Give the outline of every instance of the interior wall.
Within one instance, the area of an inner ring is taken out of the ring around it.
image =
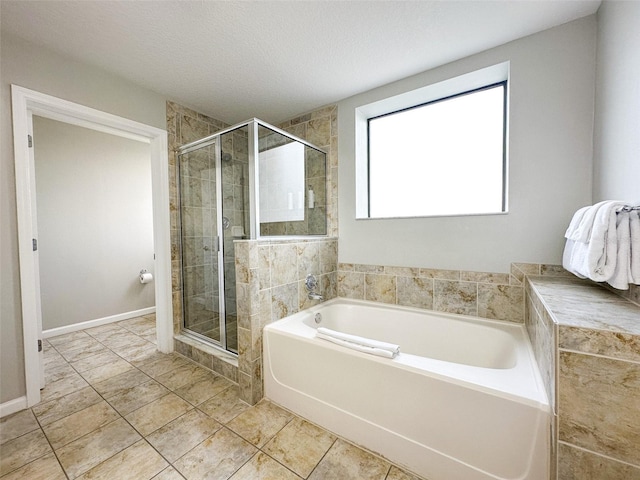
[[[594,136],[594,179],[593,198],[594,202],[610,199],[625,201],[636,205],[640,204],[640,62],[640,2],[604,1],[598,11],[598,26],[595,121]]]
[[[141,268],[154,273],[153,229],[150,148],[149,144],[40,117],[33,116],[41,299],[43,328],[47,330],[148,308],[155,305],[154,283],[142,284],[138,280]]]
[[[338,103],[339,153],[339,259],[341,263],[368,264],[495,272],[509,272],[509,262],[560,263],[565,230],[575,210],[591,202],[592,180],[592,143],[596,41],[596,17],[590,16],[501,46],[424,73],[349,98]],[[355,220],[355,108],[395,95],[499,63],[510,60],[509,211],[507,215]]]
[[[127,118],[162,129],[166,128],[165,97],[89,65],[83,64],[2,33],[0,41],[0,95],[1,101],[0,130],[0,215],[2,226],[0,230],[0,286],[0,404],[18,398],[25,394],[21,304],[18,254],[14,164],[11,109],[11,83]]]

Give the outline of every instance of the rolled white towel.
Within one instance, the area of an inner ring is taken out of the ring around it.
[[[372,347],[351,342],[317,332],[316,335],[317,338],[323,339],[342,346],[351,349],[364,353],[370,354],[387,358],[394,358],[398,352],[393,352],[388,350]]]
[[[358,336],[344,333],[323,327],[319,327],[317,330],[317,335],[322,335],[323,337],[327,337],[359,345],[370,348],[382,350],[390,352],[395,356],[399,351],[399,345]]]

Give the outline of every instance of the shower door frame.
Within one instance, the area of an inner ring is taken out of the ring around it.
[[[224,257],[222,195],[221,142],[217,134],[182,146],[176,152],[178,173],[177,177],[178,209],[178,222],[180,234],[179,240],[180,252],[180,273],[182,304],[182,330],[214,346],[222,349],[226,352],[233,355],[238,355],[227,349],[226,326],[226,306],[224,268]],[[189,329],[186,325],[187,316],[184,283],[183,231],[182,212],[182,192],[180,171],[181,171],[180,156],[214,145],[215,155],[215,173],[216,232],[215,241],[213,247],[216,251],[216,259],[218,282],[218,304],[219,341]]]
[[[260,234],[260,224],[258,204],[259,194],[259,170],[256,165],[259,157],[259,153],[258,130],[259,126],[266,128],[300,143],[324,154],[328,157],[327,151],[299,137],[272,125],[257,118],[250,119],[233,125],[208,136],[181,146],[176,149],[176,154],[180,154],[197,149],[197,147],[206,145],[225,134],[243,127],[247,127],[248,131],[248,146],[249,162],[248,166],[249,178],[250,239],[260,239],[265,237]],[[312,235],[312,237],[326,237],[327,233],[323,235]],[[274,236],[266,236],[268,238],[274,238]],[[291,238],[291,236],[285,236],[285,238]]]

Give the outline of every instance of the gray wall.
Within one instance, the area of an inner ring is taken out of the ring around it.
[[[15,84],[160,128],[166,128],[166,110],[165,97],[88,65],[79,63],[42,48],[34,46],[3,34],[0,40],[0,93],[1,97],[0,156],[0,256],[0,404],[25,395],[24,372],[24,361],[20,297],[13,145],[12,132],[10,84]]]
[[[564,231],[575,209],[591,202],[592,143],[596,39],[596,17],[591,16],[501,46],[441,67],[347,99],[338,103],[339,153],[339,253],[341,263],[388,265],[498,272],[509,272],[509,262],[560,263]],[[508,60],[510,60],[509,209],[508,215],[374,220],[355,220],[354,149],[354,108],[363,105]]]
[[[598,12],[597,74],[596,85],[596,108],[594,138],[594,177],[593,202],[608,199],[621,200],[636,204],[640,204],[640,2],[604,1]]]
[[[140,284],[137,278],[142,267],[154,273],[150,144],[144,143],[40,117],[34,116],[34,145],[36,177],[40,278],[43,329],[47,330],[155,306],[154,284]]]

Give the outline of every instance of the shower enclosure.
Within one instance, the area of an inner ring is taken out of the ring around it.
[[[326,153],[304,141],[255,118],[181,147],[177,151],[183,321],[182,328],[184,333],[233,353],[238,354],[234,241],[276,236],[326,235]]]

